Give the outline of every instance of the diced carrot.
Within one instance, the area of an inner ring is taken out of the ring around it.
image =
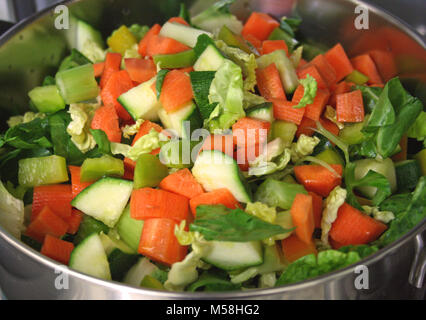
[[[68,265],[71,253],[73,251],[74,247],[73,243],[59,239],[50,235],[46,235],[44,239],[43,245],[40,252],[44,255],[65,265]]]
[[[48,234],[58,238],[64,236],[68,229],[68,224],[62,219],[58,216],[46,205],[38,214],[35,219],[31,222],[26,230],[26,235],[40,242],[43,242],[45,236]]]
[[[316,66],[311,63],[308,63],[308,64],[297,70],[297,75],[299,79],[304,79],[306,78],[308,74],[312,77],[317,81],[317,88],[320,89],[327,89],[328,85],[318,70]]]
[[[175,23],[183,24],[184,25],[189,26],[188,22],[184,19],[181,17],[173,17],[169,19],[168,22]]]
[[[282,99],[272,99],[271,102],[273,103],[274,115],[275,119],[288,121],[294,123],[298,125],[300,124],[304,115],[306,108],[294,108],[297,104],[297,103],[289,101]]]
[[[336,79],[337,79],[336,73],[332,67],[324,56],[324,55],[320,54],[315,57],[310,63],[314,65],[316,67],[327,84],[328,87],[330,87],[336,83]]]
[[[80,181],[80,177],[81,167],[75,166],[68,166],[71,176],[71,177],[72,198],[74,198],[84,189],[93,183],[94,182],[82,182]]]
[[[232,131],[234,139],[234,144],[239,147],[247,145],[265,144],[267,141],[268,133],[270,129],[270,122],[247,117],[245,117],[238,120],[232,127]]]
[[[296,178],[299,183],[303,184],[306,190],[314,192],[326,198],[332,190],[337,186],[341,184],[342,177],[341,179],[343,169],[341,165],[333,164],[329,166],[331,166],[336,172],[339,176],[336,176],[336,174],[324,167],[320,165],[309,165],[295,166],[294,170]]]
[[[386,82],[388,81],[397,75],[398,71],[395,60],[393,55],[391,51],[377,50],[372,50],[368,52],[374,62],[383,81]]]
[[[340,135],[339,134],[340,129],[338,128],[336,124],[329,120],[325,118],[320,118],[320,120],[319,121],[324,128],[325,129],[330,132],[336,136]],[[334,146],[334,143],[333,144]]]
[[[264,144],[261,145],[257,144],[253,145],[251,144],[249,145],[241,146],[237,148],[234,154],[234,159],[236,160],[239,167],[241,171],[248,171],[249,167],[249,162],[253,161],[257,157],[258,157],[266,145]]]
[[[312,197],[301,193],[296,195],[292,204],[290,211],[292,217],[293,225],[296,227],[295,232],[296,236],[302,241],[308,244],[312,242],[312,236],[315,228],[313,210]]]
[[[204,141],[201,151],[204,150],[216,150],[221,151],[231,157],[233,157],[234,149],[234,144],[233,135],[227,134],[228,135],[222,134],[212,134],[207,137]]]
[[[362,122],[364,119],[364,108],[362,94],[360,90],[356,90],[354,91],[337,95],[336,100],[336,115],[337,121],[342,122]]]
[[[117,114],[120,119],[126,120],[130,120],[132,119],[130,115],[127,111],[116,99],[122,94],[133,88],[133,82],[126,70],[121,70],[112,74],[106,84],[101,91],[101,96],[104,106],[113,106],[116,110]]]
[[[104,131],[108,138],[112,142],[121,142],[121,138],[122,134],[121,130],[119,126],[119,119],[116,112],[115,108],[112,106],[103,106],[98,108],[95,113],[91,123],[91,129],[99,129]]]
[[[95,77],[101,77],[102,74],[104,69],[105,63],[106,62],[101,62],[93,64],[94,72]]]
[[[194,217],[196,216],[196,208],[200,205],[217,205],[221,204],[225,206],[230,209],[242,208],[239,203],[228,189],[224,188],[220,188],[207,193],[203,193],[191,199],[190,202],[191,211]]]
[[[279,26],[279,22],[267,14],[259,12],[253,12],[245,23],[242,32],[242,34],[245,38],[247,35],[251,35],[257,38],[258,40],[263,41],[267,39],[273,30]]]
[[[332,225],[329,235],[333,240],[343,245],[348,245],[367,244],[377,239],[387,228],[385,224],[372,218],[346,203],[339,207],[337,218]]]
[[[185,51],[192,49],[191,48],[176,40],[172,38],[160,36],[161,35],[153,35],[149,40],[147,48],[147,52],[146,55],[150,57],[161,54],[173,54]]]
[[[184,168],[169,175],[162,180],[159,185],[159,188],[168,191],[181,195],[190,199],[199,195],[203,193],[204,191],[201,185],[196,181],[191,172],[188,168]]]
[[[76,209],[72,209],[72,212],[70,217],[64,219],[64,221],[68,224],[68,228],[67,233],[70,234],[76,234],[78,230],[83,217],[83,213]]]
[[[34,186],[33,195],[32,212],[31,217],[31,221],[34,221],[35,219],[45,206],[48,206],[55,214],[64,219],[70,217],[72,209],[71,202],[73,197],[71,185],[60,184],[56,185],[39,186],[35,187]]]
[[[171,219],[159,218],[154,218],[145,220],[138,250],[138,253],[148,257],[153,260],[170,266],[175,263],[181,261],[185,258],[187,251],[187,246],[181,246],[176,237],[174,232],[177,222]]]
[[[279,72],[274,62],[269,65],[265,68],[261,69],[256,69],[256,74],[257,86],[261,95],[267,100],[274,99],[274,98],[287,100],[284,91]]]
[[[179,222],[188,218],[189,210],[189,201],[186,197],[166,191],[152,188],[142,188],[133,191],[130,202],[131,217],[135,219],[142,220],[153,218],[163,218],[172,219]]]
[[[264,40],[262,44],[262,54],[268,54],[274,51],[279,50],[283,50],[286,52],[287,56],[289,56],[288,47],[285,41],[283,40]]]
[[[384,84],[373,84],[369,85],[369,87],[377,87],[384,88]]]
[[[190,79],[187,73],[177,70],[172,70],[165,76],[160,95],[160,100],[164,109],[168,112],[172,112],[178,110],[184,106],[193,99],[193,93]]]
[[[295,261],[304,256],[311,254],[317,254],[316,246],[312,240],[309,244],[302,241],[295,235],[291,235],[291,236],[281,241],[282,248],[285,259],[290,263]]]
[[[300,69],[307,64],[309,63],[305,60],[306,59],[301,58],[299,63],[297,67],[297,69]]]
[[[337,250],[344,246],[344,245],[336,241],[331,238],[329,238],[329,242],[331,246],[333,249]]]
[[[368,77],[368,79],[367,83],[370,84],[382,84],[383,82],[373,60],[370,56],[369,54],[365,54],[357,56],[351,59],[351,62],[354,68],[362,73]]]
[[[125,63],[126,69],[130,77],[134,82],[141,83],[149,80],[155,76],[157,72],[157,69],[152,59],[127,58],[129,59],[125,59]]]
[[[182,72],[186,73],[190,74],[189,73],[194,71],[193,66],[189,66],[191,67],[178,68],[177,70],[181,71]]]
[[[141,56],[143,57],[147,56],[147,50],[148,44],[151,38],[154,36],[158,35],[160,32],[162,27],[158,23],[151,27],[151,28],[145,35],[141,40],[139,43],[138,51]]]
[[[257,50],[259,54],[262,54],[262,41],[257,38],[254,36],[250,34],[247,34],[243,36],[244,40],[248,42],[250,44]]]
[[[344,49],[340,43],[338,43],[332,48],[327,51],[324,56],[328,62],[333,68],[336,74],[336,81],[340,81],[348,75],[353,71],[353,67]]]
[[[329,99],[330,94],[328,90],[324,89],[317,89],[316,95],[312,104],[306,105],[305,110],[304,117],[311,119],[315,121],[319,121],[321,115]],[[296,90],[293,96],[292,101],[298,103],[303,97],[304,93],[304,89],[303,85],[299,85]]]
[[[313,192],[308,192],[309,194],[312,198],[313,214],[314,218],[314,222],[315,228],[321,228],[322,211],[323,199],[322,197],[317,194]]]
[[[408,139],[407,135],[404,135],[401,139],[399,144],[401,148],[401,151],[398,153],[392,156],[392,160],[395,162],[407,160],[408,143]]]
[[[336,99],[337,95],[344,93],[350,92],[351,90],[351,84],[345,81],[342,81],[335,85],[335,86],[332,91],[329,101],[329,104],[335,107],[336,105]]]
[[[147,134],[152,130],[150,129],[154,129],[159,132],[160,132],[164,129],[161,126],[155,123],[148,120],[145,120],[141,125],[138,132],[135,136],[132,143],[132,147],[135,144],[138,139]]]
[[[113,74],[120,70],[120,66],[121,64],[122,58],[121,54],[117,53],[107,52],[106,57],[102,74],[100,81],[100,87],[103,88],[107,83],[112,74]]]
[[[301,123],[298,126],[296,133],[296,137],[298,138],[303,134],[307,136],[311,136],[314,134],[314,130],[312,130],[316,128],[316,123],[315,121],[304,116],[302,119]]]

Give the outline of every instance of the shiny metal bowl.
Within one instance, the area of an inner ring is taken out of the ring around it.
[[[120,283],[98,279],[71,270],[40,254],[11,236],[0,226],[0,286],[8,298],[29,299],[244,299],[338,299],[424,298],[425,293],[423,283],[426,266],[426,254],[423,241],[426,230],[425,220],[399,240],[360,262],[369,268],[369,289],[355,289],[354,281],[357,275],[354,271],[355,265],[306,281],[277,288],[225,293],[178,293],[157,291],[127,286]],[[402,80],[407,87],[425,103],[426,67],[426,44],[422,38],[404,23],[381,9],[355,0],[240,0],[231,8],[238,17],[245,18],[254,10],[266,12],[277,17],[297,11],[303,20],[301,31],[306,38],[329,45],[340,42],[346,47],[350,56],[372,49],[387,48],[394,53]],[[52,8],[31,17],[15,26],[0,38],[0,107],[1,127],[10,115],[21,113],[26,110],[28,104],[27,91],[39,84],[45,75],[54,72],[67,50],[65,34],[53,28],[54,13]],[[72,13],[96,26],[106,36],[118,25],[136,23],[153,24],[175,14],[178,10],[179,1],[169,0],[81,0],[64,2]],[[356,30],[354,26],[355,8],[361,4],[369,10],[369,30]],[[183,1],[193,4],[192,10],[197,11],[211,4],[209,0],[196,1]],[[59,275],[68,278],[68,289],[56,289],[55,284]]]

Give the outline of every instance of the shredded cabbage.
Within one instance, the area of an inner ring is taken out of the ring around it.
[[[303,159],[303,157],[310,155],[313,151],[316,146],[320,141],[321,140],[317,137],[310,137],[303,134],[299,137],[299,138],[296,143],[292,143],[291,148],[291,159],[293,163],[295,163]]]
[[[16,238],[20,239],[21,233],[24,228],[24,201],[14,198],[7,190],[0,180],[0,225],[3,227]]]
[[[325,209],[324,207],[321,223],[322,234],[321,235],[321,241],[327,246],[329,242],[328,239],[328,235],[331,228],[332,223],[336,220],[338,211],[340,207],[345,201],[347,195],[347,191],[339,186],[337,186],[331,191],[329,195],[325,200]]]

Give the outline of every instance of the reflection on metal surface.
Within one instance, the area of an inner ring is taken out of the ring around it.
[[[62,299],[190,299],[217,298],[221,299],[240,298],[265,299],[358,299],[414,297],[423,298],[425,289],[412,291],[407,286],[411,264],[415,256],[413,244],[416,235],[425,231],[425,222],[400,240],[363,261],[370,271],[370,289],[358,291],[354,286],[353,266],[312,280],[280,288],[229,293],[187,293],[183,294],[146,290],[93,278],[70,270],[70,290],[56,290],[54,284],[56,263],[48,259],[11,237],[0,227],[0,285],[9,298]],[[426,87],[417,80],[425,82],[426,61],[425,56],[425,44],[403,24],[372,7],[370,11],[370,30],[355,30],[353,25],[356,0],[239,0],[232,8],[240,18],[247,17],[252,10],[261,10],[272,14],[277,17],[295,10],[302,16],[301,34],[306,38],[332,45],[340,40],[351,55],[378,48],[394,55],[403,78],[412,84],[412,88],[420,92]],[[51,13],[43,13],[37,19],[33,18],[12,30],[0,39],[0,115],[4,122],[7,116],[24,110],[28,105],[27,91],[39,84],[45,75],[52,74],[66,52],[65,34],[54,30]],[[178,0],[81,0],[68,2],[71,12],[80,18],[94,24],[106,36],[115,28],[122,24],[163,22],[167,16],[174,15],[178,10]],[[414,264],[421,267],[412,271],[412,283],[417,284],[424,269],[424,264]]]

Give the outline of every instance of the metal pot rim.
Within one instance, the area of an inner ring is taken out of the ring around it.
[[[186,292],[173,292],[152,290],[128,285],[118,282],[99,279],[79,272],[69,268],[43,255],[25,244],[11,235],[0,225],[0,238],[7,242],[10,246],[53,270],[56,269],[66,270],[69,275],[101,286],[105,286],[115,290],[124,291],[130,294],[136,294],[141,295],[145,294],[158,299],[233,299],[256,298],[266,297],[270,295],[286,292],[286,293],[303,289],[308,289],[313,285],[321,283],[325,283],[335,278],[349,276],[357,265],[369,265],[383,258],[389,253],[399,248],[411,240],[416,235],[426,230],[426,218],[409,232],[396,241],[356,263],[345,268],[341,269],[310,279],[300,282],[279,287],[260,289],[255,289],[247,291],[221,292],[196,292],[192,293]],[[357,5],[363,5],[376,14],[401,29],[425,49],[426,49],[426,44],[418,33],[411,28],[408,24],[383,9],[359,0],[346,0]],[[18,23],[0,37],[0,47],[26,26],[43,16],[51,12],[54,6],[75,2],[79,0],[64,0],[33,15]]]

